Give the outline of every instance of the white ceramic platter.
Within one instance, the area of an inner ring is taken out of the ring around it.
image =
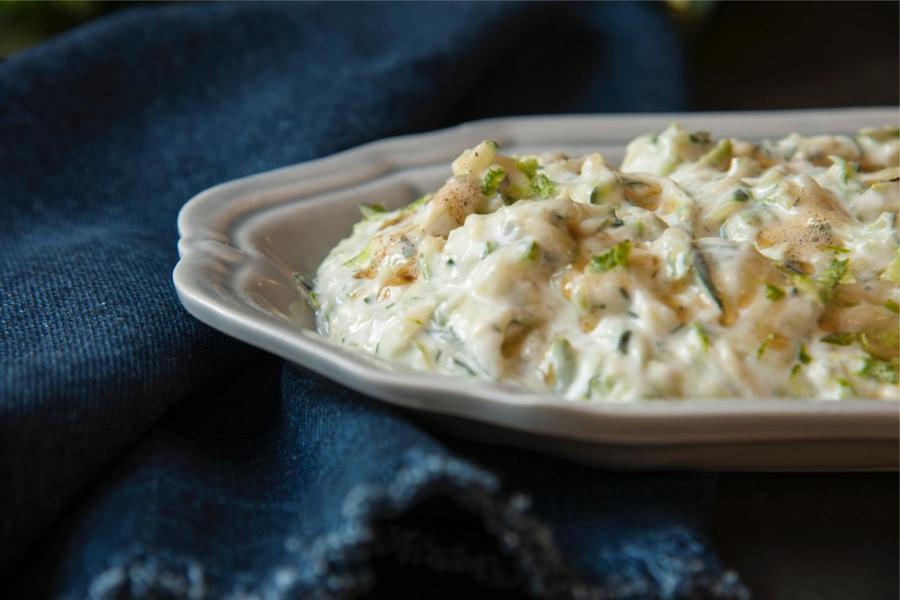
[[[776,138],[791,133],[852,133],[863,127],[898,123],[897,109],[848,109],[784,112],[534,117],[487,120],[436,132],[379,141],[326,158],[229,182],[200,193],[186,204],[179,217],[181,259],[174,271],[175,286],[186,309],[200,320],[232,336],[276,354],[374,398],[411,409],[436,426],[485,441],[526,447],[597,465],[633,468],[852,470],[897,469],[899,408],[897,402],[790,400],[658,400],[629,404],[580,403],[546,395],[528,394],[480,381],[414,373],[337,346],[316,334],[313,315],[295,282],[296,272],[312,280],[319,263],[359,218],[358,205],[364,201],[396,208],[437,187],[449,174],[449,164],[460,152],[486,138],[497,140],[506,152],[564,151],[575,155],[597,150],[615,162],[621,161],[627,141],[643,133],[660,130],[676,119],[688,128],[748,139]]]

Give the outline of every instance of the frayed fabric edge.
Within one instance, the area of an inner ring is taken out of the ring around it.
[[[676,570],[674,585],[661,585],[649,575],[615,576],[601,583],[586,580],[568,569],[548,527],[529,514],[530,500],[525,494],[504,494],[496,477],[463,461],[413,449],[406,454],[403,465],[387,485],[362,484],[349,491],[342,506],[344,525],[319,537],[305,550],[296,539],[288,537],[285,545],[292,559],[271,571],[262,581],[255,583],[246,575],[240,578],[249,585],[239,584],[227,591],[214,589],[199,561],[135,548],[118,556],[109,567],[93,579],[86,597],[90,600],[163,597],[187,600],[222,598],[229,600],[279,600],[291,598],[345,599],[362,595],[374,588],[376,575],[368,561],[379,552],[381,541],[376,534],[377,524],[395,519],[429,498],[449,496],[461,509],[480,518],[487,533],[495,539],[498,548],[516,568],[528,596],[538,598],[590,600],[628,600],[637,598],[735,600],[748,600],[751,596],[736,574],[700,559],[672,563]]]

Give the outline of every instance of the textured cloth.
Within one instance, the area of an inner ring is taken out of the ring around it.
[[[322,156],[385,136],[432,129],[474,118],[517,113],[684,110],[683,49],[657,5],[648,4],[241,4],[132,7],[0,63],[0,573],[25,597],[324,597],[427,589],[436,598],[491,591],[491,595],[617,598],[739,598],[747,595],[737,576],[722,569],[707,541],[714,474],[629,474],[590,469],[527,452],[462,442],[434,433],[410,415],[327,382],[205,327],[180,308],[169,275],[176,261],[176,211],[194,194],[221,181]]]

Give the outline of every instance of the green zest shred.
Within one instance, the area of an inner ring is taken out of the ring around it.
[[[784,290],[779,287],[769,283],[765,283],[765,295],[767,299],[774,302],[782,298],[785,294]]]
[[[896,302],[892,300],[887,300],[884,305],[887,309],[896,314],[900,314],[900,305]]]
[[[540,251],[539,245],[536,241],[532,241],[529,246],[523,258],[523,260],[527,262],[531,262],[537,259],[539,255]]]
[[[506,176],[504,170],[499,165],[492,165],[483,174],[482,178],[481,193],[486,196],[491,196],[496,193],[501,183]]]
[[[804,344],[800,344],[797,357],[798,361],[802,364],[809,364],[812,360],[810,355],[808,354],[806,346]]]
[[[595,255],[590,259],[590,270],[594,272],[607,272],[618,266],[627,266],[631,248],[631,243],[629,239],[616,244],[613,248],[601,254]]]

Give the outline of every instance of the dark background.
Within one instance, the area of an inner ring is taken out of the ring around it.
[[[691,109],[700,111],[859,106],[894,106],[900,104],[900,2],[672,2],[664,4],[683,32],[689,51]],[[87,0],[67,0],[46,2],[0,2],[0,56],[9,55],[87,21],[138,3],[132,2],[98,2]]]
[[[692,110],[729,110],[861,106],[896,106],[900,101],[900,24],[900,2],[723,2],[717,4],[703,22],[695,26],[691,36]]]

